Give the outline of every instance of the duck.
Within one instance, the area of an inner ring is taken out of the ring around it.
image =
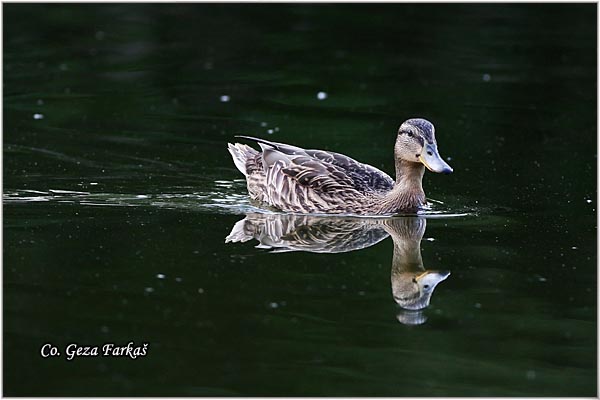
[[[285,212],[304,214],[333,214],[388,215],[417,212],[427,206],[422,180],[426,168],[435,173],[450,174],[454,170],[442,158],[438,151],[434,125],[428,120],[421,118],[412,118],[403,122],[398,129],[394,150],[396,179],[375,167],[358,161],[345,155],[329,151],[308,149],[249,136],[237,136],[257,143],[261,151],[242,143],[228,143],[228,149],[238,170],[245,176],[249,195],[254,202]]]

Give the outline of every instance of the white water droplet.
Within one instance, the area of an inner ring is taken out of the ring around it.
[[[268,129],[270,130],[267,130],[268,135],[269,134],[273,134],[274,130],[272,129]]]
[[[483,74],[482,78],[484,82],[488,82],[492,79],[491,78],[490,74],[486,73],[484,74]]]
[[[317,99],[319,100],[323,100],[327,99],[328,95],[326,92],[321,91],[317,93]]]
[[[220,97],[220,101],[223,102],[229,102],[230,100],[230,96],[228,95],[221,95]]]
[[[44,119],[44,115],[39,113],[37,113],[33,115],[33,119],[38,120]]]
[[[165,279],[166,276],[163,274],[160,273],[155,276],[159,279]]]
[[[150,287],[146,287],[144,290],[146,291],[144,292],[150,293],[154,292],[154,288]]]

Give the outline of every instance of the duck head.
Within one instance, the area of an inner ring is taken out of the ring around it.
[[[417,163],[421,163],[432,172],[448,174],[454,171],[441,157],[437,149],[437,143],[435,137],[435,129],[432,123],[424,119],[417,118],[407,120],[399,127],[395,148],[395,153],[396,159]]]

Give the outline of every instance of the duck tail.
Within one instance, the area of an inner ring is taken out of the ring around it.
[[[247,145],[238,143],[232,144],[228,142],[228,149],[233,159],[234,163],[238,169],[246,176],[248,175],[247,170],[247,163],[248,159],[258,156],[258,151]]]

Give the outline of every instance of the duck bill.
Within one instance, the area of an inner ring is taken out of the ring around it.
[[[449,174],[453,172],[453,170],[440,156],[436,145],[434,144],[427,143],[424,147],[419,157],[419,161],[424,164],[426,168],[433,172],[440,173]]]

